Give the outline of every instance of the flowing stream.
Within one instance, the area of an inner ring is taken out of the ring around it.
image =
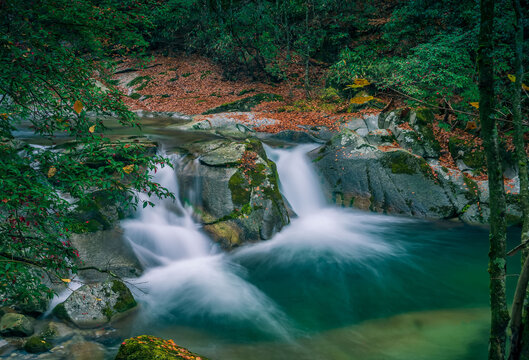
[[[299,216],[271,240],[247,246],[230,253],[221,252],[193,220],[192,209],[178,201],[157,201],[157,206],[140,211],[138,218],[124,222],[125,233],[147,270],[136,284],[145,292],[135,291],[142,308],[131,327],[130,335],[146,333],[173,339],[179,344],[212,359],[323,359],[481,359],[486,357],[488,322],[487,234],[485,230],[447,222],[438,223],[372,214],[327,206],[310,163],[304,156],[312,147],[303,145],[290,149],[266,148],[270,158],[277,163],[282,193]],[[165,168],[158,171],[157,180],[177,194],[178,184],[174,169]],[[174,158],[177,172],[179,162]]]

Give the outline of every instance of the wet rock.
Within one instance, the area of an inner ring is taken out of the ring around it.
[[[0,334],[3,336],[17,336],[24,337],[32,335],[34,333],[33,320],[30,318],[21,314],[12,313],[8,313],[3,315],[0,321]]]
[[[117,316],[136,306],[136,302],[130,291],[123,282],[116,280],[111,280],[100,283],[90,284],[84,285],[75,291],[62,303],[56,306],[53,310],[53,314],[59,318],[71,322],[81,328],[92,328],[101,326],[107,323]]]
[[[181,197],[191,202],[195,208],[195,212],[204,225],[204,229],[224,248],[230,249],[243,243],[269,239],[290,221],[282,196],[279,191],[277,174],[274,163],[268,159],[261,142],[254,138],[237,141],[221,140],[208,142],[188,148],[190,154],[182,166],[178,169]]]
[[[71,360],[105,360],[105,350],[102,345],[94,342],[83,341],[69,345],[67,349]]]
[[[251,96],[229,103],[224,104],[217,107],[209,110],[203,113],[204,115],[209,114],[213,114],[227,112],[237,112],[241,111],[243,112],[250,111],[254,107],[258,105],[263,102],[277,101],[281,101],[283,99],[280,95],[264,93],[262,94],[258,94]]]
[[[400,214],[428,218],[448,218],[455,216],[455,210],[444,189],[437,179],[432,169],[424,159],[401,149],[395,149],[391,151],[382,151],[368,143],[364,138],[354,131],[345,129],[325,145],[313,151],[309,154],[323,181],[326,195],[329,199],[339,205],[392,214]]]
[[[26,342],[24,346],[24,350],[25,350],[29,353],[40,353],[45,352],[51,349],[53,345],[49,342],[38,336],[31,336]]]
[[[127,278],[140,276],[143,271],[142,267],[130,244],[124,237],[123,230],[119,227],[114,227],[110,229],[71,235],[70,240],[72,244],[78,251],[81,258],[85,260],[85,267],[93,267],[108,270],[121,277]],[[106,279],[108,275],[94,270],[80,271],[80,276],[84,279],[90,281],[102,281]]]
[[[191,360],[208,360],[204,357],[191,352],[188,350],[175,344],[173,340],[166,340],[152,336],[143,335],[125,340],[121,345],[115,360],[153,360],[157,359],[176,360],[180,360],[184,359]]]
[[[39,334],[39,336],[45,340],[50,341],[63,341],[72,337],[76,334],[76,330],[63,323],[59,322],[51,321],[45,325]]]

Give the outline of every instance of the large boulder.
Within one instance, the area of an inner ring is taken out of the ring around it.
[[[62,303],[57,305],[53,310],[53,314],[62,319],[71,322],[81,328],[92,328],[101,326],[107,323],[119,315],[136,306],[136,302],[130,291],[124,283],[118,280],[109,280],[104,282],[84,285],[75,291]]]
[[[403,149],[384,149],[369,144],[364,138],[354,131],[345,129],[325,145],[313,151],[309,154],[322,179],[327,197],[332,201],[338,204],[378,212],[393,214],[401,214],[426,218],[448,218],[456,215],[455,209],[436,174],[424,159]]]
[[[152,336],[142,335],[137,337],[126,339],[121,345],[115,360],[153,360],[157,359],[172,360],[207,360],[207,358],[193,353],[186,349],[175,344],[173,340],[166,340]]]
[[[0,335],[5,336],[15,336],[24,337],[32,335],[34,332],[33,321],[32,319],[21,314],[13,313],[8,313],[3,315],[0,321]]]
[[[279,191],[277,174],[274,163],[268,158],[260,141],[251,138],[238,141],[218,140],[197,144],[189,148],[187,158],[178,170],[181,197],[195,207],[195,212],[204,225],[204,229],[225,249],[230,249],[243,243],[269,239],[290,221],[282,196]]]
[[[79,252],[80,258],[84,259],[84,267],[95,267],[93,268],[108,270],[121,277],[136,277],[141,275],[143,270],[141,265],[130,244],[125,238],[122,229],[117,226],[107,230],[100,230],[93,232],[78,233],[70,235],[70,240],[72,244]],[[95,270],[80,271],[80,276],[84,279],[90,281],[103,281],[108,275]]]

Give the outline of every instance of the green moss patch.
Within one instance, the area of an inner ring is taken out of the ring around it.
[[[230,179],[228,183],[234,205],[242,205],[248,203],[250,200],[251,191],[248,187],[249,185],[247,181],[241,173],[238,170]]]
[[[256,106],[263,102],[278,101],[282,101],[284,97],[274,94],[265,93],[261,94],[258,94],[239,100],[221,105],[215,108],[209,110],[203,113],[204,115],[211,114],[226,112],[243,112],[250,111]]]
[[[28,339],[24,345],[24,350],[30,353],[40,353],[48,351],[52,348],[52,344],[38,336],[33,336]]]
[[[148,82],[153,79],[149,76],[140,76],[135,78],[128,83],[127,82],[127,87],[131,87],[135,86],[139,84],[145,85],[145,82]],[[140,90],[139,88],[138,90]]]
[[[461,159],[466,165],[474,169],[480,169],[484,167],[486,161],[484,152],[477,146],[472,142],[455,137],[451,137],[448,144],[449,150],[452,157],[455,160]]]
[[[120,313],[128,310],[136,306],[137,304],[132,294],[125,284],[120,281],[114,280],[112,283],[112,291],[119,294],[118,298],[114,306],[114,310]]]
[[[70,321],[70,318],[67,312],[63,303],[59,303],[52,311],[52,314],[61,320]]]
[[[173,340],[166,340],[152,336],[144,335],[132,338],[126,340],[122,343],[116,356],[115,360],[198,360],[206,360],[208,359],[191,352],[188,350],[175,344]]]
[[[433,178],[432,169],[428,164],[423,158],[419,158],[411,154],[404,151],[394,151],[385,153],[385,156],[382,160],[383,165],[390,169],[393,174],[406,174],[410,175],[417,174],[422,174],[428,178]]]

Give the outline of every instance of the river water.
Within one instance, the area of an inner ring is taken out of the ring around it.
[[[178,201],[157,201],[157,206],[142,210],[137,217],[124,223],[125,234],[147,270],[136,282],[136,294],[142,309],[130,327],[130,335],[149,334],[165,337],[202,355],[218,360],[271,359],[373,360],[378,359],[484,359],[487,352],[488,322],[487,230],[450,222],[431,222],[366,213],[327,205],[311,165],[305,155],[314,145],[303,145],[288,149],[267,148],[268,156],[277,163],[281,191],[299,216],[271,240],[243,247],[230,253],[221,252],[193,220],[192,209]],[[180,161],[174,157],[176,170],[166,168],[158,170],[157,181],[178,194],[177,170]]]

